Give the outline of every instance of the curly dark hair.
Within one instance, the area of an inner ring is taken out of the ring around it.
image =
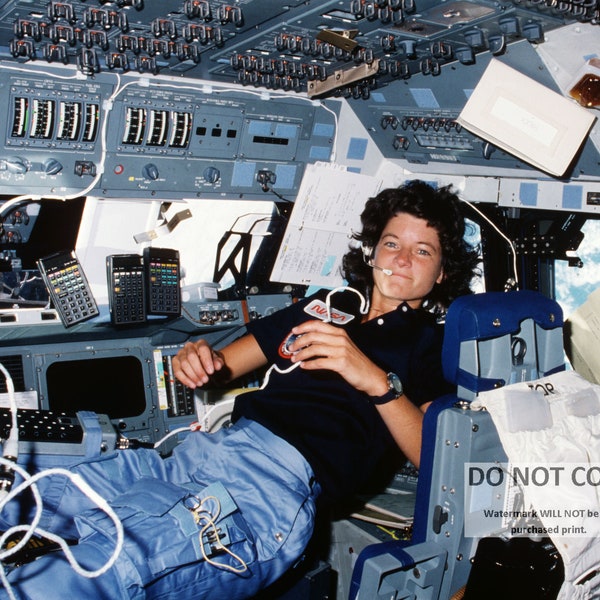
[[[399,213],[407,213],[425,221],[438,232],[442,251],[442,262],[444,273],[443,281],[436,284],[426,299],[428,305],[436,307],[438,311],[444,312],[452,301],[459,296],[472,293],[470,285],[477,272],[477,266],[480,260],[478,248],[470,246],[465,239],[465,215],[463,211],[463,205],[450,186],[435,188],[420,180],[409,180],[399,187],[384,189],[374,197],[368,200],[361,215],[362,231],[351,236],[364,247],[375,248],[385,227],[390,219]],[[343,257],[342,272],[349,284],[366,294],[370,294],[373,284],[372,268],[366,264],[361,247],[354,247]]]

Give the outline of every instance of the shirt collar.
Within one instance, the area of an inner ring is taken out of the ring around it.
[[[396,311],[398,311],[404,313],[414,312],[414,309],[410,307],[410,305],[405,301],[404,301],[397,306]]]

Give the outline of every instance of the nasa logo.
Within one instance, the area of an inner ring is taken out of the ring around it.
[[[327,321],[329,316],[331,317],[331,322],[339,325],[343,325],[354,319],[354,315],[332,308],[329,309],[326,303],[320,300],[315,299],[308,304],[304,309],[305,312],[315,318],[325,321]]]

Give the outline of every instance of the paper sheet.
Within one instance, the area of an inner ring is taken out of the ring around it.
[[[381,189],[382,181],[371,176],[355,173],[327,163],[316,163],[307,167],[271,276],[272,281],[329,287],[339,286],[343,281],[340,269],[343,255],[347,252],[351,241],[352,232],[361,230],[360,215],[368,198],[375,196]]]

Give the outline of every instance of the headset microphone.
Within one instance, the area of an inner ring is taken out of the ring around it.
[[[364,246],[362,246],[363,259],[368,266],[375,269],[382,271],[385,275],[390,276],[393,274],[392,270],[380,267],[374,264],[371,257],[372,248]]]
[[[373,264],[371,260],[368,264],[371,268],[376,269],[382,271],[385,275],[390,276],[392,275],[392,271],[393,270],[380,267],[374,264]]]

